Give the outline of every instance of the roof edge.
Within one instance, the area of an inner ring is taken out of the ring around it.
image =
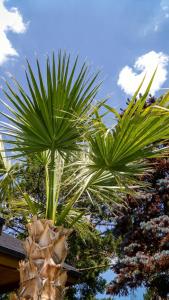
[[[7,248],[2,246],[0,246],[0,253],[6,254],[11,256],[19,260],[20,259],[25,259],[25,255],[23,253],[16,251],[12,249]]]
[[[4,219],[0,217],[0,236],[2,232],[2,228],[5,223],[5,219]]]

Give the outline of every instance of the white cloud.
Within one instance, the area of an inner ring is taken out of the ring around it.
[[[167,79],[167,66],[169,62],[169,56],[165,55],[163,52],[159,52],[151,51],[137,58],[133,67],[126,66],[120,71],[118,81],[117,83],[125,93],[129,95],[133,95],[136,90],[141,82],[145,74],[147,76],[146,77],[143,85],[140,92],[143,93],[148,85],[155,69],[158,65],[158,67],[150,92],[153,94],[155,94]]]
[[[4,4],[5,0],[0,0],[0,65],[1,65],[11,56],[18,56],[18,54],[16,50],[12,45],[10,41],[7,36],[7,31],[11,31],[18,34],[20,33],[24,33],[26,30],[27,26],[23,21],[22,15],[20,13],[17,8],[14,7],[10,9],[10,10],[6,8]]]

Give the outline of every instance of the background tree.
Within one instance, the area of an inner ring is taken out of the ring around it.
[[[116,246],[116,254],[117,258],[116,262],[113,266],[113,269],[117,275],[108,288],[108,292],[114,295],[126,295],[138,287],[143,286],[148,287],[148,292],[144,298],[153,300],[160,299],[168,299],[167,296],[169,292],[169,158],[162,158],[160,159],[151,159],[149,163],[153,164],[153,169],[151,174],[147,174],[139,179],[143,180],[149,187],[140,190],[140,196],[134,197],[128,196],[126,200],[128,204],[127,208],[121,209],[121,213],[115,220],[114,229],[112,230],[114,237],[117,241]],[[150,97],[147,102],[146,107],[154,103],[155,99]]]

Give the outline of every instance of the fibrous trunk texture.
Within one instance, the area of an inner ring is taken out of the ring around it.
[[[18,290],[18,294],[14,299],[25,300],[62,300],[64,295],[65,286],[67,279],[67,271],[63,268],[63,264],[67,255],[67,238],[70,232],[71,231],[62,227],[58,227],[54,226],[52,221],[43,219],[39,220],[35,217],[33,217],[32,222],[28,224],[28,229],[29,235],[24,242],[24,246],[26,253],[27,258],[19,263],[20,279],[20,289]]]

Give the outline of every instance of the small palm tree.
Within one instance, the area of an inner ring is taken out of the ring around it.
[[[141,87],[138,89],[123,115],[119,115],[115,110],[103,102],[94,102],[101,83],[96,83],[99,73],[89,76],[89,68],[85,63],[79,70],[77,65],[78,59],[70,68],[70,57],[59,53],[56,67],[54,54],[52,60],[52,65],[47,58],[46,69],[46,82],[44,82],[39,62],[37,61],[37,80],[28,61],[28,71],[26,75],[28,90],[24,90],[20,84],[14,79],[15,88],[7,83],[8,91],[4,91],[10,105],[2,101],[9,113],[1,112],[2,116],[6,118],[7,122],[1,120],[1,134],[5,136],[6,152],[15,159],[27,157],[32,154],[43,161],[45,168],[46,190],[46,202],[43,208],[39,208],[29,195],[23,192],[23,198],[29,207],[30,214],[34,216],[28,226],[29,235],[24,244],[27,256],[25,261],[20,262],[20,288],[16,299],[63,299],[64,289],[67,277],[66,271],[63,264],[67,255],[67,238],[73,228],[88,228],[90,214],[87,210],[88,219],[85,218],[86,210],[79,210],[77,206],[78,201],[83,201],[83,195],[87,196],[94,204],[108,202],[116,210],[123,201],[123,194],[132,192],[139,183],[137,176],[150,169],[145,162],[145,158],[161,155],[165,150],[155,147],[156,143],[169,137],[168,115],[166,111],[159,117],[160,108],[167,100],[167,96],[157,102],[156,108],[150,107],[143,109],[153,78],[150,83],[143,97],[135,101]],[[101,107],[105,108],[116,117],[116,124],[109,130],[102,121],[102,115],[98,112]],[[1,190],[5,186],[5,182],[1,180]],[[6,170],[4,164],[1,171]],[[9,184],[13,182],[10,176]],[[19,181],[16,185],[19,189]],[[37,218],[37,213],[41,218]]]

